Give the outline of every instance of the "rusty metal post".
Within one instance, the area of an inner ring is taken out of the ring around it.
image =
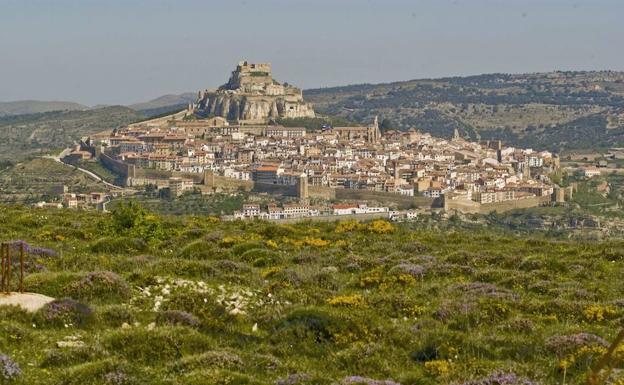
[[[5,258],[6,260],[5,251],[6,245],[7,244],[3,243],[0,246],[1,266],[1,277],[2,277],[0,290],[1,292],[5,292],[6,269],[6,263]]]
[[[7,263],[7,271],[6,288],[6,292],[9,293],[11,292],[11,276],[12,260],[11,249],[9,245],[7,243],[6,247]]]
[[[20,243],[20,269],[19,288],[19,292],[22,293],[24,292],[23,282],[24,274],[24,242]]]

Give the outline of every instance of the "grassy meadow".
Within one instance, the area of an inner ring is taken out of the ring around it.
[[[369,385],[464,384],[581,384],[591,366],[622,327],[624,312],[624,241],[618,240],[595,242],[505,235],[494,230],[442,231],[383,221],[283,224],[260,222],[223,222],[208,216],[156,216],[135,205],[124,205],[110,214],[62,210],[41,210],[0,206],[0,237],[3,241],[22,242],[28,247],[26,290],[58,298],[33,315],[15,307],[0,307],[0,384],[151,384],[184,385],[207,384],[365,384]],[[622,384],[616,369],[609,381]]]

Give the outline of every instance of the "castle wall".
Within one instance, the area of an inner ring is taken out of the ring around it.
[[[102,152],[100,154],[99,159],[105,167],[117,174],[125,178],[130,178],[135,176],[135,166],[115,159]]]
[[[442,202],[432,198],[417,196],[408,196],[392,193],[355,189],[335,189],[335,195],[336,199],[347,200],[361,200],[376,201],[385,204],[395,204],[400,208],[404,209],[416,207],[441,207]]]
[[[310,198],[330,200],[336,199],[336,190],[332,188],[320,186],[316,186],[308,185],[308,197]]]
[[[263,193],[267,193],[273,195],[278,195],[287,196],[298,197],[299,189],[298,184],[291,185],[273,184],[254,182],[253,187],[253,192]]]
[[[501,202],[483,204],[470,200],[460,199],[454,200],[444,199],[444,209],[448,212],[455,210],[464,213],[487,214],[493,212],[500,213],[516,209],[536,207],[551,201],[551,196],[536,196],[526,198]]]

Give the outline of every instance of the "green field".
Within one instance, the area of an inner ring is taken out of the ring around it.
[[[25,240],[32,250],[27,262],[26,289],[57,298],[74,299],[54,302],[33,315],[10,307],[0,308],[0,355],[0,374],[13,373],[4,383],[27,384],[377,384],[579,384],[621,327],[624,314],[624,241],[576,241],[532,235],[510,236],[486,227],[469,231],[424,229],[421,225],[402,225],[381,221],[282,225],[259,222],[223,222],[207,216],[155,216],[135,206],[124,206],[107,215],[95,212],[0,207],[0,237],[4,240]]]

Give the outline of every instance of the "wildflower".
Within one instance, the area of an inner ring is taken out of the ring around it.
[[[13,380],[17,378],[21,374],[21,370],[19,365],[9,357],[7,355],[0,353],[0,380]]]

